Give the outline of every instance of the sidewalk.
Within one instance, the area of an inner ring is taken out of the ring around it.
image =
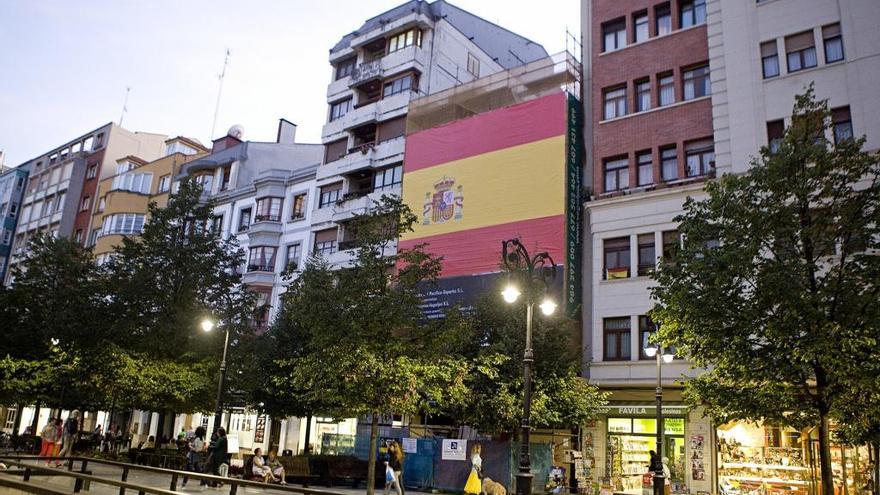
[[[139,484],[166,489],[170,488],[170,476],[133,470],[129,474],[128,481]],[[43,476],[33,475],[30,480],[37,485],[73,490],[73,479],[57,476]],[[228,484],[222,488],[200,487],[198,480],[191,480],[186,487],[178,487],[177,492],[189,493],[224,494],[230,493]],[[366,495],[366,488],[355,489],[348,487],[335,486],[331,488],[320,486],[310,485],[308,489],[336,494],[357,495]],[[95,476],[104,477],[119,480],[121,475],[121,469],[110,466],[90,465],[89,468]],[[237,493],[249,493],[291,495],[287,492],[275,490],[271,484],[265,488],[247,487],[240,487]],[[118,495],[119,489],[111,486],[92,483],[89,491],[84,493],[103,495]],[[429,493],[407,489],[405,495],[429,495]],[[376,489],[376,495],[383,494],[382,489]],[[0,476],[7,476],[1,470]],[[14,478],[21,480],[21,475]],[[302,486],[300,485],[287,485],[291,486]],[[128,491],[134,493],[133,489]],[[4,489],[0,488],[0,493]]]

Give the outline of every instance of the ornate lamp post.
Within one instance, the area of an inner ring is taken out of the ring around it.
[[[221,362],[220,367],[220,374],[217,393],[215,417],[212,433],[216,433],[220,426],[222,420],[223,406],[223,394],[226,378],[227,358],[227,354],[229,342],[229,325],[225,326],[225,337]],[[205,318],[200,324],[201,328],[204,332],[211,332],[215,327],[215,323],[209,319]]]
[[[664,495],[665,481],[665,477],[662,464],[663,452],[663,429],[662,397],[663,391],[661,378],[662,376],[662,363],[671,363],[675,356],[670,349],[665,349],[658,344],[654,344],[648,343],[644,349],[645,355],[649,357],[656,357],[656,366],[657,378],[655,391],[656,405],[656,459],[650,468],[654,471],[653,482],[653,489],[654,495]],[[659,330],[660,323],[658,322],[655,327]]]
[[[521,427],[521,448],[519,462],[519,469],[516,479],[516,495],[532,495],[532,480],[529,443],[530,439],[531,375],[534,358],[532,346],[532,318],[535,301],[543,295],[556,276],[557,266],[548,253],[543,252],[531,257],[526,249],[518,239],[502,241],[502,255],[504,264],[510,275],[510,282],[502,293],[504,301],[511,304],[515,302],[524,291],[526,299],[526,335],[523,361],[524,367],[524,390],[523,411]],[[558,305],[549,298],[545,296],[539,306],[545,315],[552,315]],[[518,279],[522,289],[514,283]]]

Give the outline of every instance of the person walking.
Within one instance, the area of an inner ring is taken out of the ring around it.
[[[194,436],[188,443],[189,449],[187,456],[187,461],[186,470],[191,472],[202,473],[204,472],[203,466],[205,457],[207,450],[207,444],[205,441],[206,429],[200,426],[195,431]],[[182,486],[187,486],[188,478],[185,474],[182,482]],[[200,485],[207,485],[206,481],[202,480]]]
[[[67,457],[73,455],[73,449],[79,429],[79,411],[74,410],[64,423],[63,425],[62,444],[63,442],[62,449],[59,454],[59,457]]]
[[[210,448],[210,467],[212,474],[219,476],[226,476],[222,469],[221,471],[221,466],[225,464],[228,468],[229,459],[228,448],[228,441],[226,435],[225,428],[218,428],[216,440],[212,441]]]
[[[47,467],[50,463],[50,459],[48,458],[54,456],[58,431],[55,418],[51,418],[47,424],[43,429],[40,436],[41,440],[41,448],[39,456],[47,458],[46,462]]]
[[[391,480],[387,480],[384,493],[388,495],[390,490],[393,485],[399,495],[403,495],[403,483],[402,476],[404,457],[403,451],[397,441],[392,441],[389,447],[389,457],[388,466],[393,473]]]

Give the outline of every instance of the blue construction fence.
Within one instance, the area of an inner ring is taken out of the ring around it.
[[[442,439],[407,439],[410,451],[414,440],[417,451],[405,453],[403,477],[405,487],[423,490],[432,489],[462,493],[472,467],[472,457],[475,445],[479,445],[483,476],[504,485],[509,493],[513,493],[514,481],[518,467],[519,443],[510,441],[474,440],[457,440],[466,443],[461,447],[465,452],[464,459],[444,459],[442,453]],[[550,444],[531,443],[530,448],[534,493],[543,493],[552,467],[553,458]],[[369,452],[369,437],[357,436],[353,453],[360,459],[367,459]],[[396,440],[403,446],[404,438],[380,438],[378,461],[382,461],[386,451],[382,442]]]

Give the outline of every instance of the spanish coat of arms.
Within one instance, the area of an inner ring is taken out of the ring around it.
[[[423,225],[437,224],[441,224],[451,220],[458,220],[462,218],[463,200],[463,186],[459,185],[455,187],[455,179],[444,175],[439,181],[434,184],[435,193],[429,192],[425,193],[425,199],[423,211]]]

